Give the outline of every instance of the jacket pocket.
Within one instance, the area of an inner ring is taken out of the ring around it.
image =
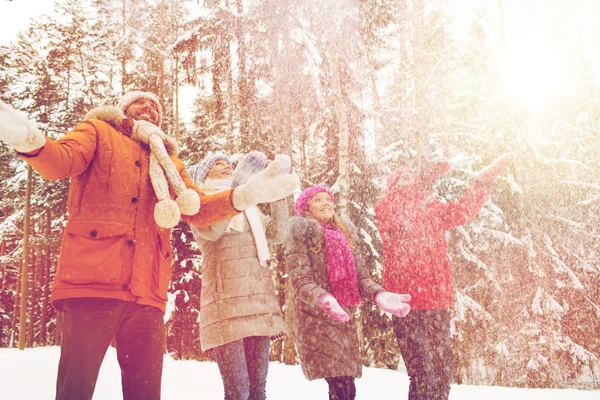
[[[128,224],[115,222],[93,221],[69,221],[65,229],[58,267],[58,280],[75,284],[100,283],[115,283],[119,281],[123,263],[123,252],[126,246],[125,235],[129,228]]]
[[[167,301],[167,294],[172,274],[172,265],[173,257],[170,239],[171,231],[166,229],[158,233],[157,250],[158,255],[153,272],[153,285],[152,290],[156,296],[163,300]]]

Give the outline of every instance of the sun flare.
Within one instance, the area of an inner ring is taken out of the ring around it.
[[[552,102],[564,93],[566,86],[565,62],[560,50],[552,47],[542,41],[533,41],[523,42],[508,48],[498,56],[498,66],[501,76],[504,94],[507,98],[519,103],[521,107],[531,112],[535,112],[544,106]]]

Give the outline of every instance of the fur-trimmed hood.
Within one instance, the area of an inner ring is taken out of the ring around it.
[[[86,114],[85,119],[86,120],[96,119],[102,121],[111,125],[112,127],[130,137],[133,126],[133,120],[125,115],[122,110],[117,107],[107,105],[94,108]],[[162,138],[168,153],[173,156],[177,156],[179,152],[179,148],[176,140],[172,137],[166,135]]]

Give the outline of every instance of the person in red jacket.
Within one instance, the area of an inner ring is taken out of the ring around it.
[[[471,185],[459,200],[448,204],[431,195],[433,184],[450,169],[449,163],[442,159],[429,161],[423,159],[418,173],[407,167],[402,167],[395,170],[388,176],[383,196],[375,206],[377,224],[383,244],[384,267],[383,272],[383,286],[385,290],[398,293],[407,293],[411,295],[411,313],[405,318],[391,317],[399,348],[410,378],[409,400],[426,399],[448,399],[453,374],[450,323],[453,300],[452,267],[447,251],[446,232],[467,223],[476,216],[488,197],[492,183],[497,175],[513,162],[515,155],[505,154],[479,172]]]

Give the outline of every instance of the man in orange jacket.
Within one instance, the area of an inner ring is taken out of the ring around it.
[[[203,196],[186,173],[183,162],[177,158],[177,144],[160,130],[163,110],[158,98],[153,93],[134,91],[126,94],[117,107],[106,106],[92,110],[81,124],[56,142],[45,136],[19,112],[0,101],[0,139],[8,144],[44,178],[52,180],[69,178],[68,215],[52,291],[52,303],[64,316],[60,360],[58,370],[56,399],[91,399],[101,364],[109,344],[114,336],[122,377],[123,399],[159,399],[165,335],[163,317],[172,267],[173,255],[170,242],[171,227],[181,219],[201,229],[228,218],[258,203],[275,201],[292,193],[300,181],[295,174],[280,175],[277,160],[238,188]]]

